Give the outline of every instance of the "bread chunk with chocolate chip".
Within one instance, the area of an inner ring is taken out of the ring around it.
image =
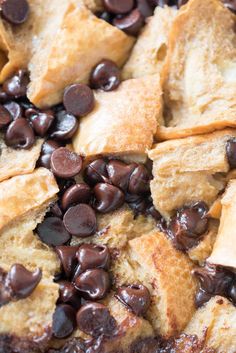
[[[130,56],[123,69],[122,74],[123,79],[137,78],[142,76],[160,73],[166,57],[168,48],[168,36],[174,18],[177,12],[175,9],[166,6],[165,8],[156,7],[154,15],[147,19],[147,23],[138,38],[134,46]]]
[[[53,11],[47,11],[48,15],[46,23],[44,28],[40,34],[38,40],[34,43],[32,60],[30,60],[29,67],[31,74],[31,82],[29,86],[28,95],[29,99],[37,106],[43,108],[59,103],[61,101],[63,92],[66,86],[75,83],[88,83],[89,76],[92,69],[98,62],[105,58],[112,60],[119,66],[123,64],[127,58],[134,42],[134,38],[128,36],[123,32],[97,17],[79,1],[73,0],[64,0],[60,2],[60,6],[58,9],[58,2],[54,0],[48,7]],[[55,16],[55,9],[57,12]]]
[[[145,161],[147,149],[151,148],[153,141],[153,137],[157,127],[161,120],[161,109],[162,105],[161,98],[161,90],[158,76],[148,76],[144,78],[128,80],[121,83],[117,90],[110,92],[104,92],[98,91],[95,95],[96,101],[96,105],[93,111],[88,115],[80,120],[80,127],[73,140],[73,146],[76,152],[83,155],[88,159],[93,159],[100,155],[109,155],[122,157],[128,155],[132,159],[138,161]]]
[[[236,203],[236,180],[231,180],[221,201],[222,207],[222,212],[220,220],[220,225],[215,244],[212,252],[208,260],[209,262],[214,264],[236,268],[236,250],[235,237],[236,225],[235,221]]]
[[[236,131],[229,129],[210,134],[209,134],[168,141],[156,145],[156,147],[149,152],[149,156],[153,163],[153,179],[151,182],[151,192],[155,207],[164,217],[168,218],[172,215],[173,211],[184,206],[200,200],[205,202],[210,207],[216,199],[219,193],[226,187],[227,175],[230,169],[226,153],[226,143],[231,137],[235,137]]]
[[[126,251],[122,257],[117,259],[115,265],[113,272],[118,286],[120,285],[134,283],[142,283],[149,289],[151,296],[151,304],[146,316],[154,328],[156,333],[166,338],[176,334],[183,330],[191,318],[195,311],[194,299],[197,286],[192,274],[193,265],[186,255],[175,249],[165,235],[157,231],[154,231],[129,241]]]
[[[218,0],[203,1],[199,0],[190,0],[187,5],[182,7],[174,20],[170,33],[168,49],[167,60],[162,73],[166,111],[165,118],[166,126],[158,128],[156,135],[158,139],[170,139],[188,136],[236,126],[236,104],[235,100],[236,82],[236,50],[235,15],[231,12]]]
[[[35,144],[31,149],[27,150],[14,149],[7,146],[4,142],[0,135],[0,182],[11,177],[19,175],[31,173],[34,170],[37,160],[39,157],[43,141],[42,139],[38,139]]]
[[[217,353],[235,353],[236,341],[236,308],[226,299],[219,296],[214,297],[207,303],[201,308],[197,310],[197,311],[188,325],[185,330],[186,333],[191,335],[195,334],[201,339],[205,339],[205,346],[211,347],[215,349]]]

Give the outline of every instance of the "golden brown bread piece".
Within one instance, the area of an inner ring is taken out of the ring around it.
[[[4,227],[8,227],[12,222],[16,224],[17,221],[23,217],[31,217],[33,220],[33,212],[38,211],[45,206],[45,202],[48,205],[51,201],[55,199],[56,194],[58,191],[58,187],[54,178],[51,172],[44,168],[39,168],[30,174],[18,176],[2,182],[0,184],[0,232]]]
[[[235,15],[223,6],[221,0],[190,0],[187,5],[181,8],[173,23],[170,33],[168,54],[166,64],[163,70],[163,81],[165,101],[167,107],[166,116],[166,126],[157,130],[157,138],[165,140],[208,132],[223,128],[236,126],[236,103],[235,99],[236,83],[236,34],[234,30],[235,26]]]
[[[143,29],[136,42],[131,53],[131,54],[122,71],[122,78],[125,79],[135,78],[160,73],[167,53],[168,41],[168,36],[174,18],[177,12],[173,7],[171,8],[166,6],[166,8],[156,7],[154,15],[147,19],[147,24]]]
[[[54,12],[47,11],[48,17],[45,26],[38,39],[34,44],[34,54],[30,62],[29,66],[31,74],[31,81],[28,92],[29,99],[37,106],[42,108],[53,105],[61,101],[63,91],[67,85],[77,82],[87,83],[92,68],[101,60],[105,58],[113,60],[120,66],[124,63],[134,42],[134,38],[128,36],[120,30],[95,16],[78,0],[61,0],[58,8],[58,2],[55,0],[48,6],[54,10]],[[55,16],[55,8],[57,12]]]
[[[154,328],[156,333],[166,338],[176,334],[183,330],[191,318],[195,311],[194,299],[196,288],[196,282],[191,273],[193,266],[191,262],[186,255],[173,248],[171,243],[164,234],[157,231],[153,231],[129,241],[126,251],[118,257],[114,264],[113,274],[114,273],[117,285],[127,284],[140,282],[149,288],[151,296],[151,306],[147,313],[147,317]]]
[[[93,12],[98,12],[104,10],[103,1],[101,0],[83,0],[83,3]]]
[[[200,339],[203,338],[205,339],[205,346],[213,347],[216,351],[216,353],[235,353],[236,343],[236,308],[226,299],[222,297],[217,296],[214,297],[207,303],[201,308],[197,310],[195,314],[185,330],[186,333],[191,335],[196,334]]]
[[[96,105],[94,110],[88,115],[80,120],[80,126],[78,131],[73,140],[73,147],[76,152],[90,158],[94,158],[100,155],[125,156],[129,155],[134,158],[142,161],[146,159],[146,153],[147,149],[151,148],[153,141],[153,136],[156,130],[158,123],[161,123],[161,90],[158,76],[148,76],[144,78],[128,80],[121,83],[118,89],[112,92],[106,92],[98,91],[96,94]]]
[[[18,175],[25,174],[33,172],[34,168],[35,168],[36,162],[39,157],[43,141],[42,139],[38,139],[35,144],[31,149],[27,150],[18,149],[14,149],[7,147],[0,135],[0,182],[11,177]]]
[[[164,142],[159,144],[149,152],[150,159],[153,160],[153,179],[151,182],[151,191],[154,204],[158,211],[164,216],[168,218],[176,209],[196,201],[203,201],[210,206],[217,198],[219,192],[223,190],[228,180],[226,175],[229,171],[229,166],[226,155],[226,143],[229,138],[236,136],[236,131],[231,129],[220,131],[210,134],[202,135]]]
[[[207,260],[211,263],[236,268],[236,250],[235,235],[236,225],[235,221],[236,209],[236,180],[231,180],[221,201],[222,207],[222,211],[220,221],[220,225],[215,244],[211,255]]]

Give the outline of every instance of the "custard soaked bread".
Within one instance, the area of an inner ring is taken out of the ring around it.
[[[156,135],[158,139],[170,139],[203,133],[234,126],[236,125],[235,115],[236,109],[235,101],[236,79],[236,50],[235,15],[226,9],[220,1],[216,0],[203,1],[199,0],[190,0],[187,5],[182,7],[174,21],[170,32],[167,59],[162,75],[166,108],[165,122],[167,126],[159,128]]]

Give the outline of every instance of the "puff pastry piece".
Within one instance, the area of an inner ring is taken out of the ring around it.
[[[157,139],[170,139],[208,132],[223,128],[236,126],[236,102],[235,98],[236,86],[236,43],[235,22],[235,15],[228,11],[219,0],[204,1],[200,0],[190,0],[179,12],[173,23],[170,34],[167,61],[163,71],[163,80],[165,100],[168,107],[166,118],[166,127],[160,127],[157,131]]]
[[[157,7],[153,16],[147,19],[147,23],[136,42],[129,58],[123,69],[122,74],[123,79],[136,78],[147,75],[155,74],[160,72],[167,54],[168,40],[168,36],[174,18],[177,12],[176,9],[166,6],[165,8]]]
[[[191,335],[196,334],[199,338],[205,340],[205,346],[210,347],[216,350],[216,353],[235,353],[236,341],[236,308],[226,299],[222,297],[217,296],[212,298],[212,299],[196,312],[192,319],[185,330],[186,333]]]
[[[134,38],[128,36],[120,30],[95,16],[78,0],[62,0],[58,10],[58,1],[53,0],[49,7],[55,10],[48,14],[46,25],[40,38],[34,44],[34,54],[30,62],[29,66],[31,74],[31,81],[28,92],[29,99],[37,106],[41,108],[51,106],[61,101],[63,90],[68,85],[77,82],[87,82],[92,68],[102,59],[106,58],[115,61],[119,66],[124,63],[134,42]]]
[[[166,338],[168,338],[178,333],[185,328],[195,311],[194,297],[197,285],[191,273],[193,266],[191,262],[185,254],[173,248],[171,243],[164,234],[155,230],[154,231],[129,241],[125,257],[118,257],[115,266],[114,272],[116,281],[118,285],[141,282],[148,287],[151,295],[151,305],[146,316],[154,328],[156,333]]]
[[[18,224],[16,223],[25,217],[34,218],[35,216],[34,212],[40,212],[42,207],[43,209],[46,203],[48,205],[51,201],[55,199],[56,194],[59,190],[55,180],[51,172],[44,168],[39,168],[30,174],[18,176],[2,182],[0,184],[0,231],[4,229],[13,223]]]
[[[165,142],[158,144],[154,149],[149,152],[149,156],[153,163],[153,174],[154,178],[151,182],[151,191],[154,204],[158,211],[168,219],[174,211],[183,206],[200,200],[205,202],[210,206],[217,198],[219,192],[225,188],[229,166],[226,155],[226,143],[229,138],[236,136],[235,130],[227,129],[228,130],[219,131],[209,134],[190,137]]]
[[[43,141],[42,139],[38,139],[32,148],[28,150],[13,149],[9,147],[7,147],[0,135],[0,182],[11,177],[18,175],[25,174],[33,172],[35,166],[40,154],[41,148]]]
[[[222,212],[220,220],[220,227],[212,253],[208,260],[211,263],[236,268],[236,246],[235,242],[236,230],[236,184],[236,180],[232,180],[229,184],[225,193],[221,201],[222,207]]]
[[[146,150],[152,146],[153,140],[153,136],[156,130],[158,123],[161,123],[161,109],[162,105],[161,98],[161,90],[158,76],[148,76],[144,78],[128,80],[121,83],[118,89],[112,92],[106,92],[98,91],[96,94],[96,105],[94,110],[88,115],[80,120],[80,126],[77,133],[74,138],[73,145],[75,151],[89,159],[101,155],[133,156],[135,160],[144,161],[146,158]]]

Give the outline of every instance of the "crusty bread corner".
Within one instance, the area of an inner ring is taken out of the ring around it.
[[[217,296],[214,297],[207,303],[201,308],[197,310],[195,314],[185,330],[186,333],[191,335],[196,334],[201,340],[201,338],[205,340],[205,346],[210,347],[216,350],[216,353],[235,353],[236,341],[236,308],[226,299],[222,297]]]
[[[55,10],[59,1],[53,0],[49,7],[54,9],[54,12],[48,12],[48,17],[44,28],[39,38],[34,44],[34,54],[29,64],[31,75],[31,82],[29,86],[28,95],[29,99],[37,106],[41,108],[53,105],[60,102],[64,90],[66,86],[76,82],[80,82],[87,83],[92,68],[101,60],[105,58],[113,60],[120,66],[124,63],[128,56],[134,42],[134,38],[127,35],[117,28],[98,18],[87,8],[77,0],[60,1],[60,6],[55,15]]]
[[[158,335],[168,338],[181,332],[185,327],[191,318],[195,311],[195,306],[194,301],[197,284],[191,273],[193,265],[186,255],[173,248],[171,243],[164,234],[155,230],[142,236],[129,241],[126,251],[122,256],[118,256],[114,265],[113,271],[117,285],[127,284],[140,282],[149,288],[151,296],[151,306],[147,313],[147,317]]]
[[[226,185],[229,166],[226,155],[226,143],[229,138],[236,136],[236,131],[232,129],[228,129],[208,134],[190,137],[165,142],[157,144],[153,149],[149,151],[149,157],[153,162],[153,179],[151,182],[151,191],[154,204],[157,209],[164,217],[169,218],[173,211],[185,205],[198,201],[205,201],[210,207],[217,198],[219,193]]]
[[[88,115],[80,120],[80,127],[73,140],[73,147],[76,152],[83,155],[87,158],[95,158],[100,155],[129,155],[133,156],[138,155],[145,155],[148,149],[152,146],[154,134],[158,125],[162,120],[162,94],[158,75],[141,78],[128,80],[121,83],[117,90],[110,92],[105,92],[99,91],[95,94],[96,100],[96,105],[93,111]]]
[[[162,73],[165,102],[168,108],[166,115],[166,127],[159,127],[157,131],[157,139],[170,139],[209,132],[219,129],[236,126],[236,104],[235,100],[236,80],[236,50],[235,15],[223,6],[221,0],[190,0],[187,5],[182,7],[174,20],[170,33],[167,60]]]
[[[210,257],[208,259],[209,262],[214,264],[236,268],[236,246],[235,242],[236,226],[236,180],[231,180],[228,185],[226,191],[221,200],[222,207],[222,211],[220,221],[220,225],[219,230],[213,250]]]
[[[147,23],[143,29],[136,42],[129,58],[122,70],[122,78],[125,79],[135,78],[160,73],[167,54],[168,46],[168,36],[174,18],[178,11],[172,7],[167,7],[156,7],[154,15],[147,19]]]
[[[28,149],[30,150],[15,149],[8,147],[4,142],[4,141],[1,135],[0,138],[0,182],[11,177],[19,175],[26,174],[33,172],[35,166],[40,154],[41,148],[43,141],[42,139],[38,139],[32,148]]]

